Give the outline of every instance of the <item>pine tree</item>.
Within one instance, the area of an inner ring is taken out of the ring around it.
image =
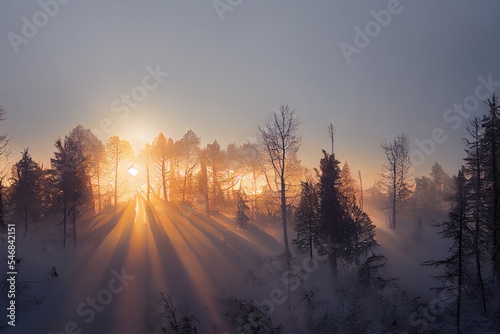
[[[250,219],[248,215],[250,209],[248,205],[247,204],[247,200],[243,197],[245,197],[244,191],[240,189],[238,196],[237,205],[236,222],[241,226],[239,227],[244,228],[247,224]]]
[[[319,196],[320,200],[319,215],[321,233],[323,237],[320,249],[320,255],[328,254],[334,280],[336,282],[338,278],[338,259],[342,256],[343,244],[348,238],[349,227],[343,224],[345,216],[340,203],[340,174],[339,163],[334,154],[329,154],[323,150],[324,157],[320,160],[320,169]]]
[[[11,193],[10,198],[15,214],[23,219],[25,227],[24,232],[24,238],[26,237],[28,229],[28,222],[29,218],[37,218],[40,213],[41,207],[41,187],[43,175],[43,171],[36,162],[33,161],[28,149],[25,149],[19,162],[14,165],[12,169],[11,186]]]
[[[317,228],[318,233],[313,241],[320,255],[328,254],[334,280],[336,281],[338,276],[338,264],[340,259],[347,263],[354,263],[359,264],[361,259],[365,257],[371,247],[376,245],[375,237],[375,228],[369,216],[361,210],[358,203],[356,186],[347,164],[341,172],[339,163],[334,154],[329,154],[323,151],[324,157],[320,162],[318,193]]]
[[[319,232],[319,221],[318,217],[319,203],[318,194],[314,185],[310,182],[302,182],[301,198],[295,213],[295,225],[294,225],[297,237],[292,242],[300,249],[304,251],[308,251],[312,260],[313,257],[313,250],[321,246]]]
[[[483,255],[485,250],[483,246],[487,240],[487,212],[485,209],[485,202],[488,200],[484,197],[485,185],[485,174],[483,169],[486,158],[484,150],[481,144],[481,139],[484,133],[479,118],[474,118],[468,128],[471,139],[465,139],[467,156],[465,159],[466,164],[465,171],[470,179],[466,183],[471,209],[471,218],[473,222],[472,226],[474,251],[477,279],[481,294],[482,305],[485,316],[487,312],[486,304],[485,287],[483,276]]]
[[[465,282],[468,275],[469,261],[473,254],[473,243],[469,226],[470,221],[467,189],[466,185],[467,181],[464,173],[465,169],[463,166],[457,176],[455,182],[456,191],[452,198],[452,205],[448,221],[443,222],[438,225],[441,229],[440,233],[442,237],[453,241],[448,257],[444,260],[432,261],[425,261],[423,265],[440,267],[444,267],[444,274],[435,277],[443,282],[445,286],[435,289],[439,292],[449,292],[456,296],[456,321],[457,331],[460,332],[463,297]],[[457,284],[449,284],[449,282],[454,282]]]
[[[65,137],[64,141],[58,139],[55,144],[56,150],[54,156],[51,160],[55,195],[55,204],[62,214],[64,231],[63,238],[63,247],[66,248],[67,230],[68,220],[72,223],[72,235],[75,249],[77,245],[77,217],[82,213],[82,209],[90,203],[92,196],[87,167],[89,158],[85,153],[85,139],[79,135],[78,127]]]
[[[488,223],[491,234],[489,242],[489,247],[492,257],[494,277],[496,278],[496,290],[500,292],[500,104],[499,97],[494,94],[491,98],[486,101],[489,108],[488,113],[482,120],[482,125],[484,130],[484,134],[482,140],[482,145],[486,152],[485,173],[486,190],[485,193],[488,199]]]

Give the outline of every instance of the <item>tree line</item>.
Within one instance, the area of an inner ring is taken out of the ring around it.
[[[500,102],[498,96],[494,94],[486,103],[489,111],[483,116],[473,118],[467,128],[468,136],[464,138],[466,155],[464,163],[453,178],[453,192],[450,200],[451,206],[448,219],[438,224],[441,230],[442,237],[452,242],[448,256],[443,259],[428,261],[423,264],[442,268],[443,274],[436,277],[444,284],[437,289],[455,297],[455,314],[457,332],[469,331],[477,320],[467,317],[467,310],[472,308],[481,310],[483,317],[496,324],[495,328],[499,330],[500,308],[498,304],[500,289]]]
[[[258,141],[238,145],[231,143],[223,150],[216,140],[202,148],[200,138],[190,129],[177,141],[160,133],[136,155],[129,142],[114,135],[103,143],[89,130],[80,125],[54,143],[55,150],[49,169],[32,160],[29,149],[25,149],[20,160],[12,166],[8,187],[1,192],[12,216],[24,223],[24,236],[28,233],[29,222],[45,217],[59,216],[62,227],[64,244],[69,237],[77,244],[77,219],[85,212],[101,213],[103,209],[116,207],[120,201],[130,198],[134,191],[141,191],[149,201],[152,197],[171,203],[199,204],[206,213],[222,210],[237,211],[238,220],[244,224],[251,219],[280,218],[282,222],[285,251],[289,252],[288,226],[294,214],[304,215],[305,203],[320,207],[322,186],[324,196],[332,196],[315,215],[327,217],[326,208],[333,210],[329,219],[334,222],[349,216],[356,221],[364,214],[362,190],[351,174],[347,163],[340,170],[333,151],[335,129],[331,123],[328,128],[333,152],[320,160],[320,168],[312,178],[297,157],[302,138],[299,134],[300,123],[293,108],[285,104],[273,112],[258,132]],[[387,159],[379,186],[379,194],[393,203],[391,227],[396,227],[396,206],[411,197],[417,209],[424,211],[423,204],[431,188],[443,190],[443,180],[449,178],[437,163],[433,169],[433,178],[430,183],[426,178],[416,179],[417,187],[413,192],[408,155],[408,138],[402,134],[393,141],[382,145]],[[329,185],[320,182],[323,173],[333,173]],[[331,237],[339,239],[341,225],[332,228]],[[132,168],[142,171],[135,179],[128,172]],[[430,203],[438,203],[442,199],[435,197]],[[331,160],[329,169],[322,165]]]
[[[48,168],[34,161],[27,148],[9,172],[0,173],[0,217],[3,227],[7,218],[23,223],[25,238],[31,223],[49,217],[58,221],[62,229],[64,248],[69,238],[77,247],[79,219],[85,213],[100,213],[104,210],[113,209],[136,192],[141,192],[147,200],[155,199],[182,205],[195,205],[207,214],[222,210],[234,213],[236,221],[243,226],[251,219],[279,218],[282,222],[285,254],[290,254],[288,226],[292,224],[295,234],[291,241],[298,249],[308,253],[310,257],[327,255],[335,282],[338,278],[341,266],[353,264],[359,268],[359,276],[367,285],[376,275],[385,258],[372,250],[376,244],[374,223],[364,209],[364,195],[360,171],[356,180],[347,163],[341,165],[334,152],[334,128],[331,123],[327,128],[331,141],[331,153],[324,151],[318,167],[310,173],[297,158],[302,139],[299,133],[300,123],[293,108],[285,104],[275,110],[258,130],[258,141],[239,145],[229,144],[224,150],[216,140],[202,147],[200,138],[190,129],[177,141],[160,133],[136,155],[129,142],[114,135],[103,143],[89,130],[79,125],[54,143],[55,151]],[[494,95],[487,102],[489,110],[486,115],[473,119],[468,128],[469,135],[465,140],[467,158],[455,177],[448,176],[436,162],[428,176],[414,177],[409,155],[410,142],[407,135],[401,134],[381,145],[384,161],[379,180],[369,192],[386,209],[388,226],[394,230],[402,223],[412,221],[417,229],[435,213],[449,212],[449,218],[438,224],[444,237],[452,241],[449,256],[442,260],[428,261],[423,264],[443,267],[444,273],[439,277],[445,284],[439,289],[457,293],[456,324],[458,330],[464,327],[462,315],[464,307],[479,304],[485,317],[498,315],[498,308],[493,310],[492,301],[497,300],[500,287],[500,113],[498,96]],[[8,154],[8,136],[3,134],[0,138],[0,157]],[[0,124],[5,121],[5,110],[0,108]],[[128,173],[137,168],[141,173],[135,178]]]
[[[22,152],[20,160],[13,164],[10,171],[2,173],[0,208],[4,227],[3,211],[9,212],[9,219],[22,223],[24,237],[28,234],[30,224],[45,219],[57,220],[62,228],[64,248],[69,239],[77,246],[78,219],[84,214],[100,213],[104,210],[116,208],[121,201],[126,201],[138,190],[149,200],[153,198],[172,203],[201,205],[206,213],[222,210],[234,211],[238,206],[246,210],[251,219],[277,217],[282,209],[289,210],[290,199],[297,195],[300,181],[304,170],[296,156],[296,152],[290,156],[287,148],[285,166],[280,176],[275,174],[275,159],[266,159],[266,152],[262,148],[265,142],[270,143],[270,137],[265,137],[265,131],[261,129],[263,142],[249,142],[238,145],[231,143],[224,150],[216,140],[201,148],[201,138],[192,130],[187,131],[180,139],[175,140],[160,133],[139,152],[135,153],[130,142],[113,135],[105,142],[98,139],[90,130],[78,125],[62,138],[57,139],[54,144],[54,153],[48,168],[34,161],[28,147]],[[7,148],[8,141],[6,136],[0,138],[0,151]],[[285,192],[286,187],[285,205],[275,196],[275,192]],[[136,178],[128,173],[133,169],[141,171]],[[2,108],[2,116],[6,115]]]

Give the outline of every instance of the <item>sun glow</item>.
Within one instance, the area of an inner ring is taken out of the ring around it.
[[[129,174],[133,176],[138,176],[136,175],[140,172],[133,166],[128,169]]]

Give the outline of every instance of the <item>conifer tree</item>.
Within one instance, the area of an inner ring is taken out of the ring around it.
[[[301,250],[309,252],[311,259],[313,258],[313,250],[321,246],[320,240],[319,221],[318,216],[319,204],[318,193],[314,185],[310,182],[303,182],[299,203],[295,213],[295,228],[297,237],[292,241]]]

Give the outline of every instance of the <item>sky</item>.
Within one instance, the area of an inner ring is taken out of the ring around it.
[[[201,137],[203,146],[215,139],[224,147],[233,142],[239,144],[256,139],[258,128],[275,109],[286,102],[294,108],[301,123],[300,131],[303,136],[300,158],[307,167],[316,168],[322,155],[321,150],[330,148],[327,126],[330,122],[336,127],[335,150],[339,161],[348,161],[353,171],[361,170],[367,184],[373,184],[383,162],[381,143],[403,132],[409,136],[416,176],[428,174],[433,163],[438,161],[450,175],[458,171],[464,155],[462,138],[469,118],[485,113],[484,96],[495,90],[500,94],[500,20],[500,2],[455,0],[431,1],[418,0],[362,1],[244,0],[188,1],[184,0],[112,1],[45,0],[35,1],[0,1],[0,104],[9,114],[0,131],[10,134],[14,162],[28,146],[34,158],[47,166],[54,151],[53,142],[79,124],[91,129],[104,139],[114,134],[130,140],[137,150],[161,132],[177,141],[191,128]]]

